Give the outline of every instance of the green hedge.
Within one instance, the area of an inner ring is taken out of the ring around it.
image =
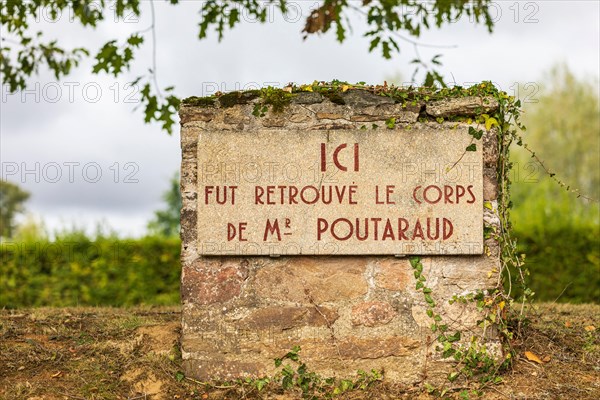
[[[600,303],[600,253],[599,234],[597,226],[573,228],[569,226],[562,227],[552,226],[552,229],[546,230],[543,234],[530,231],[515,230],[514,235],[518,241],[520,252],[526,254],[526,263],[530,272],[529,285],[535,293],[535,298],[540,301],[553,301],[573,303]]]
[[[120,240],[116,238],[100,237],[93,240],[82,234],[68,234],[54,241],[44,240],[0,243],[0,307],[102,305],[106,306],[153,305],[170,305],[179,303],[180,256],[180,240],[175,238],[149,237],[132,240]],[[529,285],[536,293],[535,298],[541,301],[553,301],[579,303],[600,303],[600,242],[599,227],[594,216],[582,215],[545,208],[538,204],[523,202],[528,207],[514,210],[514,235],[518,240],[520,252],[525,253],[530,272]]]
[[[542,301],[553,301],[575,303],[600,303],[600,212],[597,203],[589,202],[568,193],[549,179],[545,178],[533,183],[517,182],[512,189],[514,207],[510,214],[513,227],[513,234],[517,239],[520,253],[526,254],[526,263],[530,272],[529,285],[536,294],[535,299]]]
[[[165,305],[179,303],[180,251],[180,241],[176,238],[148,237],[132,240],[101,237],[92,240],[81,234],[72,234],[53,241],[44,240],[20,242],[4,242],[0,244],[0,307],[101,305],[108,306],[124,306],[142,304]]]

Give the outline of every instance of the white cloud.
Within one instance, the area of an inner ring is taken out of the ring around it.
[[[40,98],[39,104],[31,93],[22,102],[19,94],[3,97],[0,106],[0,156],[3,168],[12,163],[32,169],[39,163],[41,181],[35,182],[35,174],[6,176],[32,193],[28,209],[43,216],[51,229],[72,220],[91,227],[101,217],[117,229],[130,234],[142,234],[153,210],[161,206],[161,194],[168,186],[168,180],[178,168],[180,153],[177,132],[168,137],[157,125],[144,125],[140,111],[133,112],[135,105],[124,101],[131,91],[124,85],[136,75],[131,73],[117,80],[109,76],[91,75],[88,61],[67,82],[56,83],[45,73],[31,81]],[[176,6],[157,2],[158,76],[162,87],[175,84],[178,96],[201,95],[203,90],[232,90],[252,84],[300,82],[337,79],[378,83],[398,71],[408,78],[412,69],[408,63],[414,56],[411,44],[401,42],[403,52],[392,60],[385,60],[377,53],[367,53],[368,40],[360,36],[366,30],[356,18],[352,19],[354,32],[343,45],[337,44],[333,33],[302,41],[303,18],[291,24],[279,16],[270,24],[246,23],[227,33],[225,39],[219,44],[213,32],[207,40],[198,41],[198,3],[183,2]],[[519,2],[497,2],[503,12],[492,35],[485,28],[462,21],[442,29],[425,32],[419,42],[458,46],[453,49],[422,48],[423,58],[444,52],[444,72],[459,83],[492,80],[509,92],[514,82],[537,81],[553,63],[564,61],[580,76],[597,75],[599,68],[599,3],[586,1]],[[40,24],[41,28],[69,46],[88,45],[93,51],[107,40],[126,37],[130,32],[145,29],[150,23],[147,11],[143,20],[136,23],[107,21],[94,31],[84,31],[67,21],[54,24]],[[55,183],[44,182],[43,167],[50,174],[49,162],[61,165],[63,175],[68,172],[63,163],[79,162],[81,168],[88,163],[98,163],[103,175],[97,183],[89,183],[81,175],[71,183],[67,178]],[[150,40],[149,34],[135,64],[135,70],[144,72],[152,65]],[[126,162],[135,166],[137,183],[123,183]],[[54,104],[46,100],[56,97],[56,86],[62,91],[62,98]],[[103,92],[97,102],[92,102],[97,87]],[[119,165],[120,175],[115,184],[115,162]],[[535,23],[525,23],[525,16],[539,20]]]

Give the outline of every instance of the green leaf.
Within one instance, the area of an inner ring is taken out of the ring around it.
[[[409,260],[410,263],[412,268],[415,268],[420,262],[420,257],[410,257]]]
[[[470,126],[468,131],[469,135],[473,136],[475,139],[479,140],[483,136],[483,132],[482,130],[478,130],[471,126]]]
[[[449,372],[448,379],[451,382],[455,381],[458,377],[460,372],[454,371],[450,373]]]
[[[269,379],[267,378],[263,378],[265,379],[258,379],[256,382],[256,387],[258,391],[260,391],[269,383]]]
[[[499,126],[498,122],[495,118],[491,117],[485,121],[485,126],[488,131],[494,126]]]
[[[447,335],[447,338],[449,342],[455,342],[460,340],[461,338],[461,333],[458,331],[454,333],[456,334],[451,335]]]
[[[369,53],[370,52],[372,52],[379,44],[381,40],[381,38],[379,37],[377,37],[370,41]]]
[[[137,47],[144,42],[144,38],[143,37],[136,34],[134,34],[127,39],[127,43],[135,47]]]
[[[476,144],[472,143],[474,144],[470,144],[466,149],[466,151],[472,152],[476,151]]]

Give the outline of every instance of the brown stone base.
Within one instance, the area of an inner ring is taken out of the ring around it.
[[[301,346],[300,357],[309,369],[323,376],[354,377],[358,370],[384,370],[387,380],[414,384],[432,371],[446,368],[448,363],[434,363],[438,357],[431,342],[436,338],[429,328],[431,321],[425,313],[426,307],[422,293],[415,290],[413,273],[408,260],[391,257],[333,257],[291,257],[275,259],[266,257],[203,259],[184,269],[184,298],[182,351],[186,375],[202,380],[228,380],[245,377],[260,377],[273,375],[276,371],[273,359],[282,357],[295,346]],[[476,321],[482,317],[471,305],[449,304],[447,300],[466,291],[491,287],[496,280],[494,258],[486,256],[423,257],[424,270],[438,307],[450,329],[476,332]]]

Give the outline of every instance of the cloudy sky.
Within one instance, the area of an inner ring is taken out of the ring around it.
[[[117,79],[90,74],[92,62],[86,62],[64,81],[56,82],[45,70],[30,80],[28,92],[10,93],[2,87],[0,107],[0,156],[3,178],[18,183],[33,195],[27,205],[31,213],[42,218],[50,230],[74,224],[91,230],[97,222],[103,221],[124,235],[142,235],[154,210],[162,206],[161,195],[168,187],[168,181],[178,169],[180,156],[178,128],[170,137],[155,124],[144,125],[141,110],[135,110],[139,92],[126,84],[152,66],[150,33],[130,72]],[[202,41],[197,40],[200,2],[186,1],[176,7],[156,0],[157,70],[160,87],[174,85],[176,94],[181,97],[267,85],[280,85],[337,79],[355,82],[381,83],[385,79],[399,74],[408,80],[413,72],[409,62],[414,56],[413,45],[400,41],[402,53],[387,61],[377,53],[368,54],[368,40],[362,37],[365,27],[358,18],[352,18],[353,31],[344,44],[336,43],[334,33],[302,40],[301,30],[308,11],[317,1],[293,1],[290,14],[284,17],[274,11],[265,25],[248,21],[227,34],[220,44],[214,34]],[[535,100],[536,86],[554,63],[565,62],[578,77],[596,78],[600,69],[600,1],[510,1],[494,2],[496,26],[493,34],[466,20],[424,34],[418,42],[439,47],[421,47],[419,51],[424,59],[443,52],[443,74],[458,84],[491,80],[507,92]],[[150,25],[150,4],[143,1],[141,18],[115,21],[112,15],[94,31],[84,31],[64,15],[55,23],[43,14],[38,18],[38,28],[67,47],[84,46],[94,51],[108,40],[123,38]],[[526,92],[515,93],[518,83],[530,83]]]

